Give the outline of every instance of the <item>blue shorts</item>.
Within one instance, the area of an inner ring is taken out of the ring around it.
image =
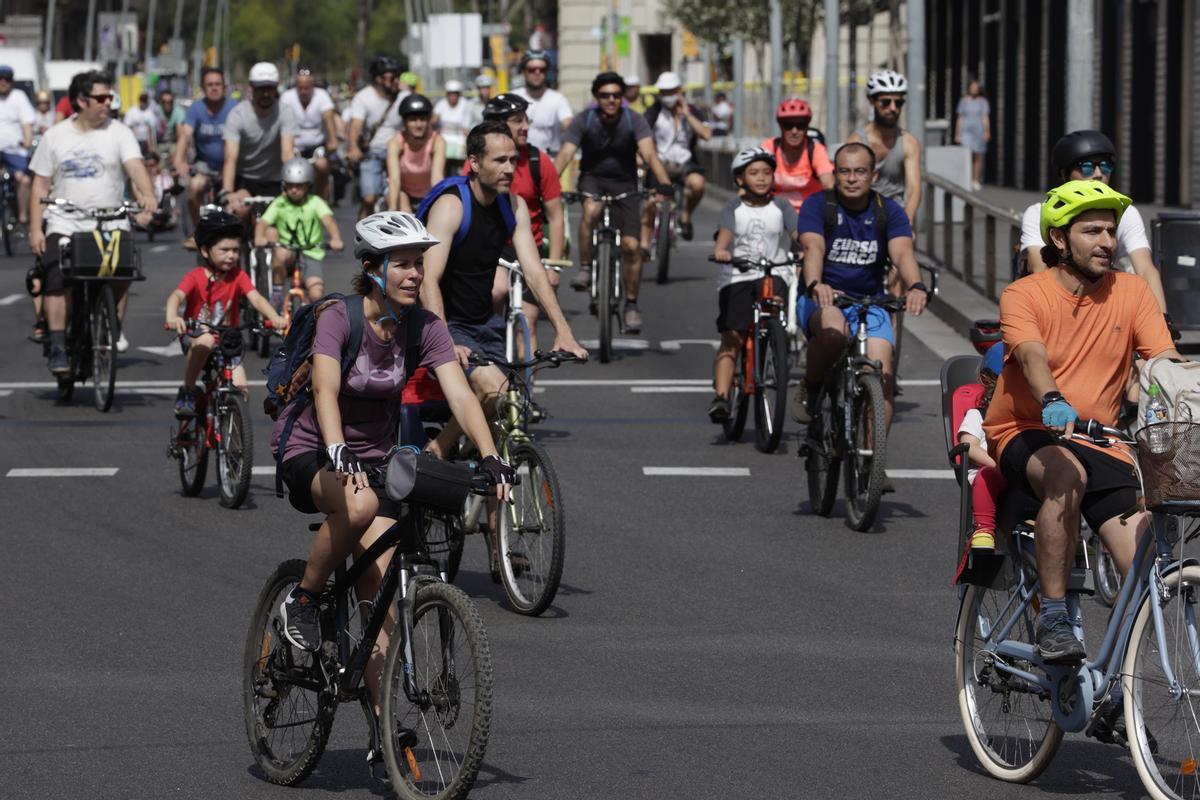
[[[498,327],[491,324],[491,320],[481,324],[475,324],[458,321],[448,321],[448,327],[455,345],[468,347],[471,351],[493,359],[504,360],[505,356],[505,349],[504,330],[502,326]],[[475,367],[469,367],[466,371],[468,375]]]
[[[386,183],[386,151],[376,150],[370,150],[359,163],[359,182],[360,198],[381,195],[384,191]]]
[[[0,152],[0,161],[7,167],[10,172],[17,173],[27,173],[30,159],[29,155],[16,151],[6,150]]]
[[[868,310],[867,319],[868,338],[885,339],[894,349],[895,339],[890,314],[882,308],[873,306]],[[807,334],[809,331],[808,324],[811,317],[819,308],[816,302],[805,294],[801,294],[798,298],[797,305],[797,317],[802,328]],[[848,326],[856,324],[858,317],[857,306],[841,309]]]

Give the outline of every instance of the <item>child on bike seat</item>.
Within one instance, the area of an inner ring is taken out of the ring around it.
[[[263,248],[273,243],[271,305],[278,309],[283,307],[284,287],[297,255],[295,248],[301,248],[304,286],[310,302],[323,297],[325,293],[322,264],[325,255],[323,247],[324,237],[328,236],[330,250],[339,252],[344,248],[340,232],[331,210],[324,200],[310,192],[315,176],[312,164],[306,159],[298,157],[287,162],[283,168],[282,193],[271,203],[257,222],[254,234],[255,247]]]
[[[202,327],[189,333],[189,325],[199,322],[217,326],[237,326],[240,322],[240,302],[244,297],[255,310],[281,329],[284,320],[254,287],[239,265],[243,225],[237,216],[221,211],[215,211],[202,218],[196,226],[195,237],[199,255],[204,263],[189,272],[166,300],[165,327],[178,333],[186,358],[183,384],[178,393],[175,404],[175,417],[185,418],[194,416],[198,391],[196,383],[216,343],[214,333]],[[245,372],[240,363],[235,365],[233,381],[244,393],[248,392]],[[181,303],[185,310],[180,316]]]
[[[970,549],[978,551],[995,551],[996,504],[1007,484],[989,450],[982,425],[999,376],[1003,368],[1004,342],[998,342],[989,348],[983,359],[978,378],[985,389],[977,408],[967,410],[957,432],[957,442],[970,445],[967,458],[974,467],[968,471],[968,480],[971,486],[974,527],[970,542]]]
[[[722,264],[718,281],[718,316],[716,322],[721,338],[714,366],[714,397],[708,411],[711,420],[719,425],[729,418],[731,411],[729,397],[737,358],[753,321],[753,310],[763,275],[756,270],[740,271],[731,262],[735,259],[785,261],[797,240],[797,215],[789,202],[772,196],[776,162],[772,154],[759,146],[740,151],[732,161],[732,174],[741,194],[729,201],[723,209],[714,247],[714,259]],[[775,266],[772,271],[776,294],[786,298],[788,284],[795,279],[795,269],[792,265]]]

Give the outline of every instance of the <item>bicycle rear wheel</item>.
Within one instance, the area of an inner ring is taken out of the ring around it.
[[[285,597],[302,578],[305,567],[304,560],[291,560],[281,564],[270,577],[260,593],[248,633],[243,658],[243,692],[244,718],[248,740],[255,762],[272,784],[293,785],[304,779],[317,765],[327,742],[336,707],[335,699],[324,689],[324,680],[315,654],[292,647],[283,634],[279,608]]]
[[[783,433],[785,412],[787,404],[788,376],[787,347],[786,332],[778,319],[768,319],[765,329],[756,346],[758,382],[756,386],[754,399],[756,434],[755,446],[761,452],[772,453],[777,449]]]
[[[523,442],[510,449],[509,462],[519,475],[520,484],[513,487],[513,505],[508,507],[501,505],[497,515],[501,578],[509,602],[517,613],[533,616],[542,613],[554,600],[562,575],[565,553],[565,516],[560,485],[554,468],[546,451],[536,442]]]
[[[668,200],[660,200],[656,217],[657,232],[655,257],[656,261],[656,283],[665,285],[669,279],[669,267],[671,252],[671,242],[673,218],[673,208]]]
[[[293,321],[305,304],[304,299],[294,294],[289,294],[287,299],[286,316],[287,326],[280,333],[285,336]],[[263,338],[268,342],[268,355],[269,353],[270,335],[264,335]]]
[[[179,472],[183,495],[189,497],[198,495],[203,488],[206,478],[208,455],[207,438],[205,428],[205,412],[198,402],[195,418],[181,420],[173,437],[173,451],[178,462]]]
[[[725,439],[729,442],[735,442],[739,440],[744,430],[747,418],[749,399],[745,391],[746,357],[746,347],[739,349],[735,364],[735,369],[729,395],[730,413],[727,419],[723,421],[722,428]]]
[[[248,493],[253,463],[253,432],[245,398],[235,390],[224,396],[218,403],[216,422],[218,434],[218,484],[220,492],[220,504],[227,508],[238,508],[245,500]]]
[[[877,374],[867,373],[857,376],[852,404],[850,440],[845,460],[846,523],[856,531],[867,531],[874,522],[879,507],[886,467],[886,412],[882,384]]]
[[[814,412],[806,436],[805,446],[808,450],[805,461],[809,500],[814,513],[827,517],[831,514],[835,502],[839,476],[840,462],[835,443],[835,398],[822,387],[814,408]]]
[[[1102,541],[1098,535],[1093,534],[1093,541],[1095,545],[1095,573],[1097,592],[1102,602],[1111,608],[1120,592],[1122,578],[1111,555],[1104,546]]]
[[[100,412],[107,412],[112,406],[117,368],[117,341],[119,337],[119,322],[111,287],[106,283],[101,283],[93,298],[89,321],[90,326],[92,353],[92,373],[94,388],[94,405]]]
[[[269,302],[272,296],[272,276],[270,255],[268,249],[257,249],[257,265],[256,288]],[[265,334],[256,335],[256,343],[255,348],[260,356],[264,358],[269,358],[271,354],[271,335]],[[255,320],[261,323],[261,317],[256,314]]]
[[[601,240],[596,247],[596,261],[597,269],[593,279],[596,283],[598,307],[600,361],[607,364],[611,361],[613,352],[612,341],[613,336],[614,300],[612,288],[613,278],[612,274],[613,264],[612,242]]]
[[[1152,604],[1161,599],[1155,587],[1141,600],[1124,658],[1122,685],[1124,693],[1124,718],[1133,761],[1148,793],[1158,800],[1196,797],[1200,792],[1200,725],[1196,711],[1196,694],[1200,687],[1200,626],[1197,622],[1196,606],[1200,596],[1200,567],[1191,565],[1164,576],[1163,582],[1168,594],[1161,606],[1163,628],[1161,640],[1167,647],[1162,650],[1152,611]],[[1178,688],[1175,692],[1163,663],[1168,665]]]
[[[13,213],[10,199],[7,195],[4,199],[3,207],[0,210],[0,235],[3,239],[3,247],[6,256],[13,256],[13,243],[14,233],[13,226],[17,218]]]
[[[492,659],[484,625],[474,605],[460,589],[438,581],[420,583],[412,603],[412,664],[404,663],[404,643],[400,634],[391,637],[383,672],[381,722],[384,758],[393,791],[401,798],[437,798],[441,800],[460,800],[470,792],[480,768],[490,732],[492,704]],[[404,673],[410,673],[417,689],[414,699],[405,695]]]

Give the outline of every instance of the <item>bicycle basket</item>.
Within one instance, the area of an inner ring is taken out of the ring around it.
[[[418,453],[413,447],[400,447],[390,457],[387,468],[386,491],[390,499],[450,513],[460,512],[471,489],[473,472],[467,465],[445,461],[424,453]]]
[[[63,265],[64,275],[69,278],[90,278],[103,277],[129,279],[136,278],[139,272],[134,249],[132,233],[127,231],[91,231],[72,233],[70,240],[70,256]]]
[[[1194,501],[1200,503],[1200,424],[1177,422],[1162,422],[1143,427],[1136,435],[1138,464],[1142,474],[1146,507],[1153,509],[1169,501]]]

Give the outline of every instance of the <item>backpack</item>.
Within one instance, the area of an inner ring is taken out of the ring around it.
[[[1140,392],[1138,402],[1138,416],[1134,429],[1139,431],[1145,424],[1146,407],[1149,399],[1149,388],[1151,384],[1157,384],[1169,409],[1169,420],[1176,422],[1200,422],[1200,363],[1188,361],[1177,362],[1165,357],[1158,357],[1142,365],[1139,372]]]
[[[460,175],[446,178],[433,187],[419,205],[415,213],[423,223],[427,223],[431,207],[443,194],[452,189],[456,189],[463,207],[463,213],[459,228],[454,237],[453,244],[457,246],[465,240],[470,228],[472,217],[472,201],[469,184],[469,177]],[[509,239],[517,226],[511,198],[508,193],[497,194],[496,202],[506,226]],[[540,164],[538,174],[540,178]]]

